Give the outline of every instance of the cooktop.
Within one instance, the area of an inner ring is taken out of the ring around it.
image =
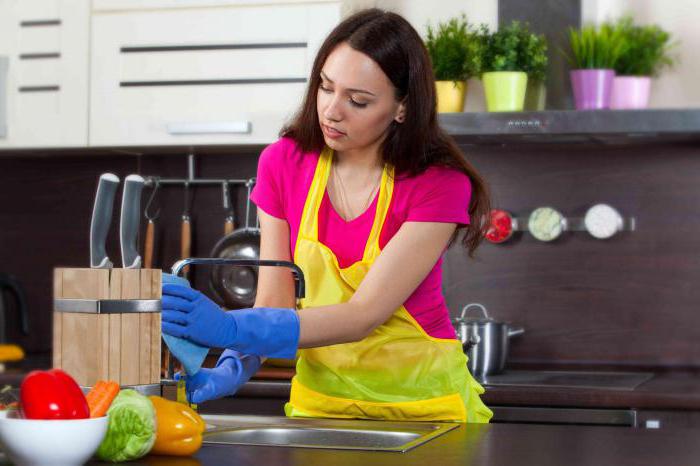
[[[581,388],[618,390],[632,390],[653,377],[653,373],[639,372],[595,371],[541,371],[509,370],[500,374],[490,375],[478,380],[485,386],[519,386],[552,387]]]

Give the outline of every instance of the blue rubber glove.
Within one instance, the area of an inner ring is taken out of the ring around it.
[[[206,368],[201,369],[194,375],[186,377],[186,386],[187,398],[190,403],[199,403],[227,396],[232,395],[256,373],[263,362],[259,356],[242,354],[236,351],[228,349],[222,353],[215,367],[210,369]],[[181,374],[177,373],[174,378],[179,381]]]
[[[278,358],[293,358],[296,354],[299,338],[299,319],[295,310],[282,308],[262,308],[246,309],[224,312],[212,301],[199,291],[181,285],[167,284],[163,286],[162,330],[167,334],[188,339],[203,346],[234,349],[243,353]]]

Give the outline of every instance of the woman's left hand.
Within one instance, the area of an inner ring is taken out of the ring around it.
[[[232,338],[236,336],[236,324],[231,317],[216,304],[202,293],[186,286],[173,284],[165,284],[162,288],[162,329],[164,333],[174,336],[187,339],[207,347],[227,348],[232,342]]]

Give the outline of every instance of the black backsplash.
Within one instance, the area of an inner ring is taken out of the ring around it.
[[[604,201],[637,220],[637,231],[624,233],[607,241],[596,240],[584,232],[569,233],[551,244],[541,243],[525,232],[503,245],[483,244],[472,261],[457,246],[449,250],[444,268],[446,297],[454,315],[468,302],[482,302],[496,318],[526,327],[526,333],[512,342],[511,360],[516,363],[605,363],[620,366],[698,366],[700,362],[700,314],[696,311],[700,296],[700,161],[697,146],[668,144],[627,146],[514,144],[502,146],[463,146],[464,153],[489,180],[495,205],[523,217],[538,206],[549,205],[569,216],[582,216],[589,206]],[[186,177],[186,156],[182,155],[75,155],[17,156],[0,158],[0,272],[14,274],[28,290],[31,335],[20,336],[15,313],[8,314],[8,338],[33,353],[51,350],[52,269],[57,266],[87,267],[89,263],[88,229],[96,183],[101,172],[111,171],[123,178],[130,173],[168,177]],[[223,234],[224,214],[220,187],[197,187],[192,207],[194,239],[193,255],[206,255]],[[180,218],[184,205],[182,188],[164,187],[155,202],[162,209],[157,224],[155,265],[168,269],[179,256]],[[255,175],[258,149],[245,153],[197,155],[197,177],[214,178],[244,178]],[[107,249],[115,264],[119,264],[117,206]],[[237,224],[243,223],[245,190],[235,190]],[[202,269],[195,274],[194,285],[206,290],[209,273]]]

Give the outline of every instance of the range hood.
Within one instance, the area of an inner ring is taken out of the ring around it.
[[[497,144],[530,142],[535,143],[567,143],[578,142],[585,143],[630,144],[653,142],[677,142],[700,141],[700,109],[656,109],[654,110],[594,110],[590,111],[558,110],[535,112],[509,112],[447,113],[439,114],[440,125],[461,144]]]

